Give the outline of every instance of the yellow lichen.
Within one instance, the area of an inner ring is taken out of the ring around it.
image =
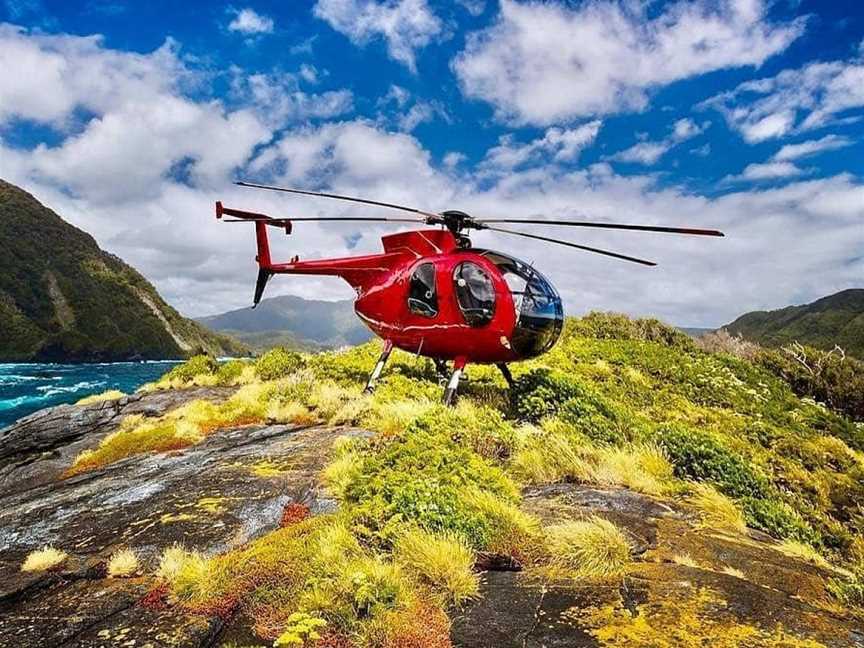
[[[719,594],[702,587],[692,596],[667,596],[638,605],[634,613],[620,600],[606,605],[585,609],[572,609],[567,613],[587,629],[601,645],[619,648],[703,648],[708,645],[714,648],[825,648],[824,644],[813,639],[794,636],[779,625],[771,631],[739,621]]]

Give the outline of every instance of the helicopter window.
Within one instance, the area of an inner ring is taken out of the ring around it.
[[[454,280],[457,299],[460,308],[466,321],[470,326],[477,327],[485,325],[492,320],[495,310],[495,295],[493,283],[488,274],[479,265],[469,262],[463,262],[457,266],[454,272]]]
[[[435,283],[435,266],[431,263],[425,263],[418,266],[411,275],[408,300],[409,310],[413,313],[427,317],[435,317],[438,313],[438,302]]]

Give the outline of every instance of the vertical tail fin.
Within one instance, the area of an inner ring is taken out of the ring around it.
[[[259,265],[259,271],[255,289],[252,308],[255,308],[260,301],[266,286],[273,273],[270,269],[271,261],[268,236],[265,223],[258,220],[255,224],[257,248],[257,253],[256,260]]]

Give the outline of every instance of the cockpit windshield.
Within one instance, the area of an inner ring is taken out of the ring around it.
[[[511,341],[512,348],[522,357],[532,357],[543,353],[552,347],[560,335],[563,325],[563,309],[560,297],[550,282],[531,266],[519,260],[497,252],[476,250],[496,265],[501,272],[512,294],[517,316],[517,323]]]

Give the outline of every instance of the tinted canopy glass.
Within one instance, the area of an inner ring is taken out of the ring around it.
[[[560,335],[563,325],[563,308],[560,297],[550,282],[531,266],[515,258],[494,251],[481,251],[481,253],[498,267],[507,283],[512,295],[517,317],[517,321],[511,342],[512,347],[521,357],[531,357],[543,353],[552,347]]]
[[[423,263],[416,268],[412,274],[410,281],[408,301],[409,310],[413,313],[427,317],[435,317],[438,312],[438,301],[435,280],[435,267],[433,263]]]
[[[477,264],[470,262],[464,262],[455,267],[454,274],[454,285],[458,304],[467,323],[473,327],[483,326],[492,320],[495,312],[495,296],[494,287],[491,277]]]

